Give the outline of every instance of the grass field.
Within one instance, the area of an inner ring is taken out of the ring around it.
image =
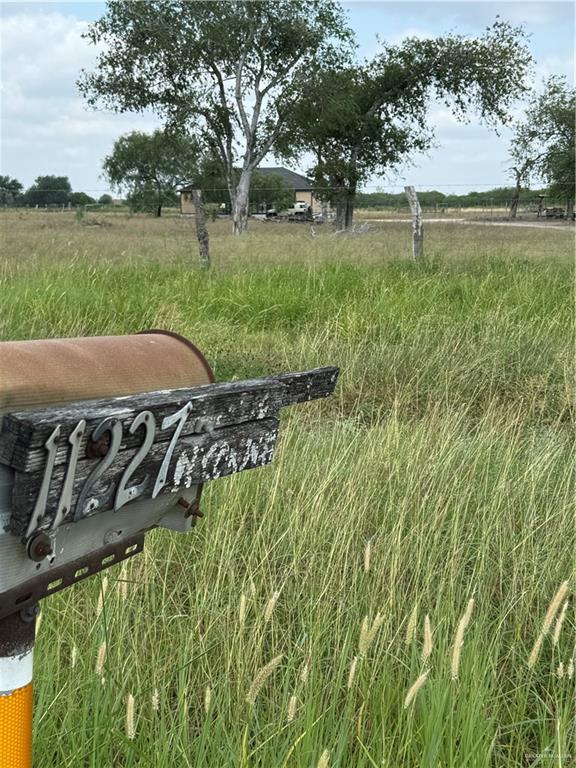
[[[213,270],[200,272],[189,220],[89,215],[77,222],[71,214],[2,214],[3,253],[0,326],[3,339],[133,332],[148,327],[170,328],[190,337],[205,351],[220,381],[336,363],[342,369],[336,395],[328,401],[296,407],[284,417],[278,452],[271,467],[207,484],[203,497],[204,520],[188,538],[162,532],[150,534],[144,555],[46,601],[37,641],[35,767],[274,768],[444,768],[574,764],[574,557],[571,298],[573,238],[572,232],[441,225],[426,228],[426,263],[409,263],[410,229],[401,224],[376,225],[364,236],[335,236],[303,226],[254,224],[246,237],[234,240],[224,222],[211,225]],[[554,613],[548,606],[564,581],[570,582]],[[540,652],[530,655],[545,623]]]

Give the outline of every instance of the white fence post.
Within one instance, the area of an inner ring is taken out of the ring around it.
[[[412,248],[412,260],[417,261],[423,257],[423,248],[424,238],[422,216],[421,208],[417,196],[414,186],[406,186],[404,189],[409,202],[412,215],[413,247]]]
[[[204,268],[210,267],[209,243],[209,238],[206,224],[205,211],[202,196],[202,191],[199,189],[192,189],[192,195],[195,213],[195,219],[196,231],[199,247],[200,264]]]

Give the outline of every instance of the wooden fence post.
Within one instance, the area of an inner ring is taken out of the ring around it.
[[[199,189],[193,189],[192,192],[193,203],[195,212],[195,221],[197,240],[198,238],[200,263],[202,267],[207,268],[210,266],[209,244],[209,237],[206,222],[205,211],[202,196],[202,191]]]
[[[412,228],[413,236],[412,259],[416,261],[420,260],[423,256],[423,248],[424,238],[421,208],[417,196],[414,186],[406,186],[404,189],[409,202],[412,215]]]

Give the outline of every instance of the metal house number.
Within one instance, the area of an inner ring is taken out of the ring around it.
[[[99,481],[114,463],[122,443],[123,425],[119,419],[105,418],[94,429],[91,436],[92,443],[99,441],[108,433],[110,437],[109,447],[104,455],[85,480],[74,507],[73,514],[74,521],[80,520],[96,510],[98,505],[93,493]],[[154,415],[149,409],[138,413],[127,432],[134,434],[142,427],[146,433],[140,447],[122,474],[117,484],[112,508],[117,511],[129,502],[145,495],[150,485],[150,477],[148,472],[139,483],[129,486],[131,479],[148,455],[155,441],[157,429]],[[56,513],[48,529],[51,533],[59,526],[72,510],[72,494],[82,438],[86,428],[86,420],[82,418],[68,438],[70,446],[64,479],[61,490]],[[52,482],[61,426],[57,424],[44,446],[47,456],[40,488],[25,537],[29,538],[45,517],[49,490]],[[155,499],[167,482],[169,468],[181,433],[192,409],[192,405],[189,401],[185,406],[162,420],[160,430],[175,428],[159,468],[150,497]],[[198,419],[190,431],[198,433],[205,429],[206,423]]]

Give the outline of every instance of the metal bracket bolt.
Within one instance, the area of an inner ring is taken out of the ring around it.
[[[27,549],[29,558],[36,562],[40,562],[53,554],[53,543],[49,535],[43,532],[41,532],[30,540]]]
[[[199,503],[198,498],[191,502],[184,498],[185,497],[180,497],[177,502],[177,504],[185,509],[185,518],[193,517],[192,526],[196,525],[196,518],[201,518],[205,515],[199,510]]]

